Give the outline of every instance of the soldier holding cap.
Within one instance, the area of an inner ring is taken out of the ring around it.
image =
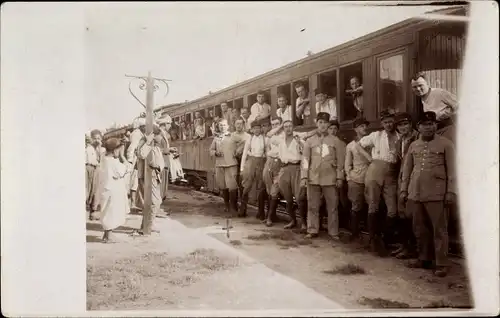
[[[356,239],[359,235],[359,216],[366,202],[365,195],[365,176],[371,161],[371,157],[367,151],[360,147],[356,147],[356,142],[367,135],[367,129],[369,122],[363,118],[356,118],[353,123],[353,127],[356,133],[356,139],[352,141],[347,145],[346,150],[345,166],[346,178],[348,185],[348,197],[351,202],[351,213],[350,222],[351,238]]]
[[[266,197],[265,186],[263,180],[263,171],[266,160],[266,137],[262,134],[261,121],[253,121],[251,125],[252,127],[252,136],[246,140],[241,162],[241,166],[240,170],[242,178],[243,191],[241,201],[240,210],[238,216],[242,217],[246,216],[247,207],[249,194],[254,185],[258,195],[258,211],[257,218],[262,220],[265,219],[265,195]]]
[[[374,132],[360,139],[357,143],[357,147],[367,148],[372,146],[371,156],[373,160],[371,162],[366,173],[365,184],[367,190],[368,208],[368,227],[370,238],[371,250],[378,253],[381,256],[385,256],[387,251],[381,236],[376,226],[377,222],[377,216],[382,195],[387,207],[387,217],[385,227],[385,236],[389,237],[394,228],[394,224],[397,213],[397,184],[399,168],[397,164],[398,160],[396,147],[399,136],[395,129],[395,124],[394,113],[385,110],[380,113],[383,130]]]
[[[437,125],[436,114],[432,112],[424,112],[418,123],[418,127],[420,135],[419,139],[411,144],[403,165],[402,182],[400,193],[400,200],[407,201],[407,206],[413,216],[413,224],[418,246],[419,259],[409,262],[408,267],[419,268],[432,268],[432,254],[434,254],[436,267],[434,272],[436,276],[443,277],[447,275],[448,263],[448,211],[447,207],[456,201],[454,149],[453,143],[444,137],[436,135]]]
[[[400,200],[398,202],[398,211],[401,223],[400,229],[401,229],[402,246],[391,253],[392,256],[396,256],[396,258],[403,259],[412,258],[416,256],[416,240],[414,236],[412,224],[412,218],[409,209],[406,209],[406,204]],[[412,128],[412,119],[409,113],[404,112],[396,115],[396,121],[397,129],[400,134],[400,138],[397,144],[397,151],[400,162],[403,163],[411,143],[418,139],[418,132]],[[400,189],[401,185],[402,170],[401,168],[398,180],[398,189]]]
[[[304,144],[301,177],[302,182],[308,185],[307,195],[308,199],[308,218],[307,216],[308,230],[307,238],[317,237],[319,230],[319,213],[321,194],[325,197],[328,213],[328,233],[333,240],[339,240],[338,205],[338,189],[343,185],[344,175],[345,149],[335,137],[328,134],[327,130],[329,125],[330,115],[324,112],[320,112],[317,116],[316,122],[318,129],[317,134],[308,139]]]

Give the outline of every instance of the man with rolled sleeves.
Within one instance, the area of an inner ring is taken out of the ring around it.
[[[398,200],[398,208],[399,220],[401,223],[399,227],[401,240],[402,245],[390,254],[399,259],[406,259],[416,257],[416,240],[414,236],[412,224],[412,218],[409,209],[406,208],[406,204],[400,200]],[[411,143],[418,139],[418,132],[412,128],[412,119],[410,114],[403,112],[396,115],[396,123],[397,129],[400,134],[399,140],[397,144],[397,150],[398,158],[402,167],[402,164],[407,153]],[[401,166],[398,180],[398,192],[400,191],[402,176],[402,168]]]
[[[297,223],[294,205],[294,196],[298,204],[299,212],[301,219],[301,230],[307,233],[307,187],[301,187],[300,172],[300,164],[302,157],[303,144],[305,140],[315,134],[316,130],[309,132],[293,132],[293,121],[290,119],[277,126],[278,121],[274,121],[273,128],[267,135],[270,139],[270,143],[277,142],[278,157],[281,164],[277,174],[274,179],[275,184],[278,185],[279,191],[283,196],[286,202],[287,212],[292,221],[283,228],[290,229],[296,227]],[[273,218],[273,212],[275,215],[278,199],[276,196],[275,202],[271,201],[271,208],[266,221],[266,226],[272,226]]]
[[[363,209],[366,202],[365,195],[365,176],[371,161],[371,157],[368,152],[363,149],[356,146],[356,142],[367,135],[367,128],[369,123],[366,119],[357,117],[353,123],[353,127],[356,133],[356,139],[349,143],[346,149],[345,168],[346,178],[348,185],[348,197],[351,202],[351,215],[350,220],[351,240],[356,240],[359,236],[359,218],[360,214]]]
[[[215,178],[218,189],[221,190],[225,205],[225,210],[234,216],[237,212],[238,188],[237,180],[238,166],[238,162],[235,156],[239,144],[243,142],[243,139],[229,132],[229,125],[225,119],[223,119],[218,123],[221,134],[217,136],[215,136],[210,147],[210,155],[215,157]]]
[[[436,134],[437,126],[436,114],[432,112],[424,112],[418,123],[418,127],[420,135],[419,139],[411,144],[403,165],[402,182],[399,200],[407,202],[407,206],[413,216],[413,226],[418,246],[418,259],[410,261],[407,265],[412,268],[431,268],[434,253],[435,265],[434,274],[439,277],[447,276],[448,266],[448,207],[455,202],[456,195],[455,184],[455,174],[454,147],[452,142],[445,138]]]
[[[338,204],[338,188],[342,187],[344,179],[345,148],[340,143],[338,139],[328,134],[330,114],[323,112],[317,114],[316,123],[318,130],[317,134],[308,139],[304,144],[301,177],[302,182],[308,185],[307,193],[308,201],[308,216],[307,218],[308,230],[307,238],[317,237],[319,230],[319,213],[321,194],[325,197],[328,213],[328,232],[331,238],[335,241],[339,239]]]
[[[385,110],[380,113],[383,130],[374,132],[360,139],[357,143],[357,147],[367,148],[372,147],[371,156],[372,160],[367,170],[365,180],[365,186],[367,191],[368,209],[368,226],[371,250],[382,256],[386,256],[387,252],[384,242],[378,230],[377,223],[377,211],[378,213],[381,198],[383,197],[387,210],[387,216],[385,221],[384,238],[386,239],[392,235],[394,230],[395,220],[397,216],[397,183],[399,170],[397,152],[396,148],[399,136],[395,128],[395,119],[394,113]]]
[[[242,158],[240,172],[241,172],[243,189],[239,214],[237,215],[240,217],[246,217],[249,194],[254,185],[258,195],[258,213],[256,217],[261,220],[265,220],[265,200],[266,192],[264,183],[262,179],[264,167],[266,160],[266,137],[262,134],[261,125],[261,120],[252,121],[252,136],[246,140]]]

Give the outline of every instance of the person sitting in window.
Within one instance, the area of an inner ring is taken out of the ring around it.
[[[279,108],[277,109],[276,114],[276,115],[282,119],[282,122],[288,121],[292,121],[292,116],[291,105],[288,105],[288,103],[286,95],[280,93],[278,96],[277,103]]]
[[[300,82],[295,85],[295,90],[298,96],[296,100],[296,113],[297,121],[296,125],[302,125],[304,121],[306,122],[310,115],[310,106],[309,93],[307,89],[306,84]]]
[[[322,112],[328,113],[330,116],[330,120],[337,120],[337,108],[335,98],[328,98],[326,91],[322,89],[317,88],[315,91],[316,100],[317,100],[315,107],[316,109],[316,114],[318,114]]]
[[[186,124],[186,128],[185,133],[187,141],[188,140],[192,139],[194,136],[194,128],[192,123],[191,122],[187,122]]]
[[[212,122],[211,129],[210,127],[213,136],[217,135],[216,134],[216,131],[218,124],[221,119],[221,112],[217,110],[215,110],[212,118]]]
[[[195,119],[195,128],[194,139],[203,139],[205,136],[205,127],[204,122],[202,117]]]
[[[250,111],[250,115],[248,119],[249,124],[250,126],[252,122],[262,120],[269,119],[271,114],[271,106],[265,102],[265,96],[263,91],[258,91],[256,99],[258,100],[251,106]]]
[[[179,133],[180,140],[187,140],[187,136],[186,131],[187,130],[186,123],[183,121],[181,121],[180,124],[180,131],[179,129],[180,135]]]
[[[231,116],[230,128],[230,132],[236,131],[235,130],[235,124],[236,120],[240,117],[240,112],[238,108],[233,106]]]
[[[362,118],[364,109],[363,108],[363,87],[358,77],[354,76],[350,78],[350,89],[347,89],[346,92],[348,94],[352,97],[353,105],[356,109],[358,113],[357,116]]]
[[[221,102],[221,119],[225,119],[228,123],[229,125],[232,121],[232,108],[228,107],[228,106],[227,102],[223,102],[222,104]]]
[[[241,112],[240,118],[243,120],[244,124],[244,131],[249,132],[251,127],[248,120],[250,115],[248,108],[245,108],[245,107],[241,109],[240,114]]]

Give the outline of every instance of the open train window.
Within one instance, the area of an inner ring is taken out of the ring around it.
[[[253,94],[247,96],[247,101],[249,113],[251,114],[251,108],[257,101],[257,92]],[[266,90],[262,90],[262,91],[264,94],[264,103],[270,105],[271,101],[271,96],[270,89]]]
[[[292,106],[294,115],[295,113],[294,122],[294,126],[300,126],[306,124],[311,124],[310,119],[310,103],[308,103],[310,96],[310,84],[308,79],[302,79],[292,83],[293,88],[292,93],[292,98],[291,102]]]
[[[399,51],[399,52],[386,55],[377,59],[377,82],[378,110],[389,110],[394,112],[403,111],[406,109],[406,88],[404,80],[404,64],[406,55],[404,51]]]
[[[339,115],[341,121],[352,120],[359,116],[363,116],[363,89],[362,66],[362,62],[358,62],[344,67],[340,69],[340,83],[339,83],[341,95],[339,98]]]
[[[337,95],[337,74],[336,70],[332,70],[318,75],[318,89],[322,92],[324,96],[324,100],[318,100],[318,96],[316,94],[316,101],[314,107],[311,107],[311,115],[314,119],[319,111],[329,112],[331,117],[338,117],[339,107]],[[335,109],[330,109],[331,102],[328,100],[333,100],[333,105],[335,105]]]
[[[285,84],[277,87],[277,95],[276,104],[277,102],[276,109],[276,116],[278,113],[278,109],[280,109],[279,100],[280,95],[284,95],[286,99],[286,106],[292,105],[292,96],[293,98],[292,91],[292,86],[289,82],[289,84]],[[290,107],[290,118],[293,118],[294,114],[293,109],[293,107]]]

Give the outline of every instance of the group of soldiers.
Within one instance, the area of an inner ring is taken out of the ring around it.
[[[449,269],[448,256],[448,218],[449,208],[456,203],[454,148],[453,142],[444,135],[453,136],[454,124],[450,118],[455,114],[456,104],[449,106],[450,102],[455,100],[453,95],[445,90],[428,87],[424,74],[417,74],[412,80],[412,89],[421,98],[423,112],[419,114],[415,131],[412,124],[412,117],[407,113],[395,113],[385,110],[380,112],[379,116],[383,129],[367,134],[369,122],[362,117],[355,118],[352,125],[357,137],[347,145],[336,136],[340,125],[326,112],[318,112],[316,118],[316,129],[306,133],[295,132],[292,119],[273,116],[252,121],[250,133],[246,132],[244,120],[235,120],[235,132],[230,132],[227,120],[219,120],[219,133],[215,136],[210,148],[210,153],[215,159],[215,180],[224,200],[226,211],[232,216],[246,217],[249,194],[254,188],[258,198],[258,218],[269,227],[274,225],[280,195],[285,199],[287,212],[291,220],[284,229],[298,228],[310,239],[317,237],[320,229],[320,211],[323,204],[326,208],[328,234],[333,242],[339,242],[339,202],[345,189],[351,205],[350,227],[352,241],[359,238],[360,213],[368,205],[367,228],[370,235],[366,248],[383,257],[389,253],[401,259],[409,259],[407,267],[433,269],[436,276],[445,277]],[[395,239],[396,228],[400,228],[399,247],[390,251],[391,244]],[[387,212],[384,223],[378,222],[382,201],[385,205]]]

